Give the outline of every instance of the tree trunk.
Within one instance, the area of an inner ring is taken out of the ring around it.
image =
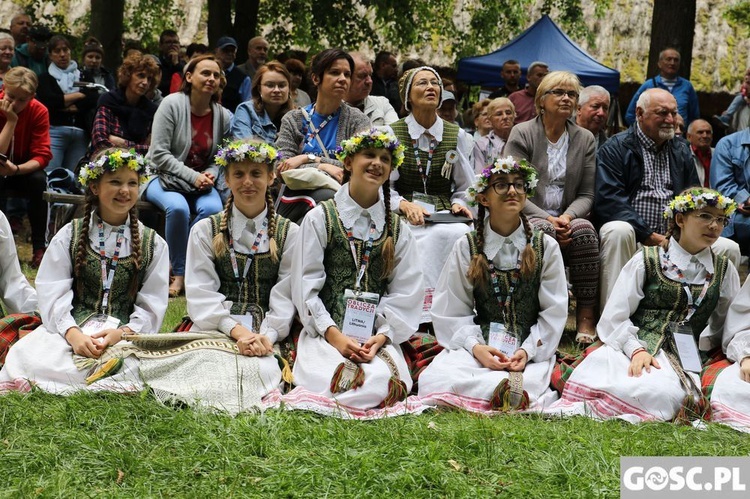
[[[232,31],[231,0],[208,0],[208,20],[207,25],[208,29],[209,49],[213,52],[220,37],[225,36],[232,36]]]
[[[234,26],[234,35],[238,45],[237,57],[236,60],[237,64],[243,64],[247,59],[247,44],[252,37],[256,36],[257,24],[258,24],[259,0],[236,0]]]
[[[668,47],[673,47],[680,53],[681,59],[679,75],[686,79],[690,77],[696,13],[696,0],[654,0],[651,30],[651,40],[649,54],[648,70],[647,74],[649,78],[658,74],[657,64],[660,51]]]
[[[103,66],[115,73],[116,68],[120,65],[122,53],[122,41],[125,0],[91,0],[91,27],[90,34],[98,39],[102,44],[104,51]]]

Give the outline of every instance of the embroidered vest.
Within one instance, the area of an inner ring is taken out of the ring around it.
[[[276,214],[276,232],[274,236],[279,252],[279,260],[275,264],[271,257],[270,251],[255,254],[245,279],[242,284],[242,296],[233,271],[230,255],[228,250],[220,257],[215,258],[214,264],[220,279],[219,292],[232,302],[230,313],[244,315],[250,304],[258,304],[265,314],[268,310],[271,289],[277,282],[281,256],[281,252],[284,247],[290,224],[289,220]],[[222,213],[210,216],[213,238],[219,233]],[[242,273],[248,258],[248,253],[235,252],[239,272]]]
[[[319,203],[324,209],[327,234],[327,242],[323,259],[326,272],[326,280],[319,294],[320,299],[336,324],[341,328],[345,312],[345,304],[343,300],[344,290],[354,288],[359,267],[367,242],[354,238],[354,244],[358,259],[354,261],[347,235],[347,231],[340,219],[333,199]],[[382,278],[383,269],[382,248],[388,233],[384,229],[381,236],[374,241],[367,268],[361,282],[361,291],[377,293],[382,297],[387,291],[387,279]],[[391,216],[394,245],[397,243],[400,232],[400,217]]]
[[[522,343],[530,333],[531,326],[537,322],[540,306],[538,297],[544,253],[543,242],[543,232],[533,229],[531,243],[536,256],[536,265],[531,276],[527,277],[520,275],[515,289],[511,298],[506,326],[509,331],[519,334]],[[487,286],[474,288],[474,299],[477,312],[475,323],[480,325],[484,339],[488,342],[490,322],[503,322],[502,311],[495,295],[491,287],[491,281],[488,275]],[[501,295],[506,297],[510,284],[513,270],[497,271]],[[468,239],[471,257],[479,253],[476,238],[476,230],[466,234]]]
[[[74,295],[72,303],[73,307],[72,314],[78,325],[91,314],[101,312],[101,303],[103,295],[100,256],[88,243],[87,250],[81,276],[74,278],[72,287]],[[124,324],[128,322],[134,306],[136,296],[130,296],[130,286],[131,278],[136,271],[134,259],[132,255],[119,258],[110,292],[110,298],[106,314],[116,317]],[[147,227],[143,227],[141,238],[141,268],[138,274],[139,289],[145,278],[146,272],[152,260],[155,243],[155,231]],[[75,262],[79,242],[82,235],[84,219],[75,219],[72,223],[72,236],[70,246],[71,261]],[[79,278],[83,280],[84,293],[80,296],[77,291]],[[111,265],[111,258],[107,258],[107,264]]]
[[[440,174],[446,159],[446,154],[452,150],[457,150],[459,126],[443,121],[443,141],[438,144],[434,152],[429,174],[427,180],[427,193],[436,197],[436,210],[446,210],[451,208],[451,196],[453,192],[452,179],[446,179]],[[403,162],[399,169],[399,179],[395,182],[395,187],[399,194],[411,202],[414,192],[423,192],[424,188],[415,157],[411,138],[408,132],[408,128],[404,118],[390,125],[394,133],[406,148]],[[427,167],[428,153],[420,149],[419,158],[424,172]]]
[[[669,337],[668,332],[669,323],[673,321],[682,321],[687,314],[688,304],[686,295],[681,283],[666,278],[662,272],[658,247],[644,247],[643,252],[645,267],[644,297],[640,302],[638,308],[630,318],[634,325],[639,328],[638,338],[646,343],[650,354],[655,355]],[[719,301],[722,282],[728,265],[726,257],[713,254],[715,272],[703,301],[689,322],[696,340],[707,325],[710,316]],[[689,285],[695,301],[699,297],[704,284]]]

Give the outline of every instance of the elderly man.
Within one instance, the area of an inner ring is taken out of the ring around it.
[[[389,125],[398,120],[398,116],[386,97],[370,95],[373,83],[373,72],[371,64],[363,54],[354,52],[350,54],[353,59],[355,64],[347,97],[346,102],[364,112],[370,120],[372,126],[378,126]]]
[[[397,60],[394,54],[384,51],[380,51],[376,56],[374,63],[374,70],[372,88],[371,94],[377,96],[383,96],[387,98],[392,107],[397,113],[401,112],[402,105],[398,90],[398,67]]]
[[[674,138],[677,103],[672,94],[662,89],[649,89],[641,94],[636,105],[636,122],[629,129],[610,138],[598,151],[594,212],[600,229],[601,253],[602,258],[600,288],[602,310],[622,268],[638,249],[638,245],[653,246],[662,243],[666,229],[666,220],[663,216],[664,208],[674,195],[691,186],[699,185],[689,146],[684,140]],[[738,244],[721,237],[713,246],[715,251],[725,254],[737,267],[740,257]]]
[[[511,59],[504,62],[501,69],[500,75],[505,85],[488,96],[489,99],[493,99],[501,97],[507,97],[520,89],[519,85],[521,74],[521,69],[520,64],[517,60]]]
[[[739,243],[744,254],[750,254],[750,128],[746,129],[724,137],[718,142],[712,157],[710,171],[710,184],[717,190],[726,196],[733,198],[738,203],[738,209],[731,217],[729,225],[725,228],[723,235],[730,238]]]
[[[28,42],[28,33],[31,26],[31,19],[29,15],[25,13],[18,13],[11,18],[10,27],[10,33],[13,37],[15,42],[16,47]]]
[[[247,50],[248,58],[246,62],[238,66],[238,69],[251,79],[253,78],[257,69],[267,62],[269,43],[262,37],[255,37],[248,40]]]
[[[226,79],[226,85],[222,91],[221,100],[222,105],[233,113],[239,104],[251,98],[251,80],[235,65],[235,61],[237,49],[237,43],[232,37],[224,36],[218,40],[215,54],[217,59],[221,63]]]
[[[16,47],[14,56],[11,65],[13,67],[19,66],[26,67],[32,70],[38,77],[48,72],[50,61],[47,51],[48,43],[52,36],[51,30],[43,25],[33,25],[28,32],[28,42]]]
[[[543,62],[538,61],[532,63],[527,70],[527,87],[511,94],[508,98],[513,102],[516,112],[516,124],[531,120],[536,117],[536,108],[534,102],[537,88],[546,74],[550,71],[547,64]]]
[[[605,131],[609,114],[610,100],[610,93],[604,88],[597,85],[591,85],[583,89],[579,95],[576,119],[576,124],[592,132],[597,141],[597,148],[603,145],[607,138]]]
[[[659,70],[659,74],[643,83],[630,102],[625,118],[626,122],[630,125],[636,120],[636,104],[640,95],[649,88],[659,88],[667,90],[675,97],[679,113],[688,125],[700,115],[697,95],[690,81],[678,76],[680,65],[680,54],[676,49],[669,47],[661,51],[659,57],[657,65]]]
[[[706,120],[699,119],[694,121],[688,126],[686,138],[690,145],[697,174],[701,185],[705,187],[709,187],[709,174],[713,151],[711,146],[713,138],[713,132],[712,127]]]

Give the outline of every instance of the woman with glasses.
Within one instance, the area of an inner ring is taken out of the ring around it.
[[[275,144],[282,117],[295,106],[290,98],[291,84],[291,76],[284,65],[275,61],[271,61],[258,68],[253,78],[252,87],[252,99],[242,103],[237,107],[230,126],[230,135],[237,139],[254,137],[261,140],[270,145]]]
[[[511,132],[503,153],[528,160],[539,172],[539,184],[535,195],[527,199],[524,212],[535,226],[556,239],[560,245],[566,263],[570,268],[572,291],[576,298],[576,341],[585,344],[593,343],[596,338],[598,284],[600,259],[598,235],[588,217],[593,207],[596,158],[596,142],[591,132],[575,124],[572,119],[581,87],[579,80],[574,74],[564,71],[555,71],[546,75],[537,89],[535,101],[538,116],[533,120],[516,125]]]

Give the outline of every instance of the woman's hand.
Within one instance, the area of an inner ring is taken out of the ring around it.
[[[214,179],[212,174],[208,173],[200,173],[196,179],[194,184],[197,189],[202,190],[208,189],[214,185]]]
[[[237,341],[237,346],[240,354],[248,356],[265,356],[273,353],[273,346],[268,337],[251,331],[241,324],[238,323],[230,332],[230,336]]]
[[[387,339],[386,335],[381,334],[377,334],[368,339],[368,340],[361,348],[362,353],[360,354],[361,362],[369,363],[375,356],[379,350],[386,343]]]
[[[628,369],[628,376],[633,377],[640,377],[644,368],[645,368],[647,373],[651,373],[651,366],[660,369],[658,361],[645,350],[638,351],[632,356],[630,365]]]
[[[430,213],[427,210],[421,206],[409,201],[403,200],[399,204],[399,209],[406,218],[409,223],[413,225],[424,225],[424,217]]]
[[[108,347],[116,344],[122,340],[123,329],[108,329],[100,331],[92,335],[91,338],[98,341],[101,346],[102,344],[102,351]]]
[[[343,181],[344,172],[343,168],[338,167],[338,166],[326,163],[321,163],[318,165],[318,169],[327,173],[336,180],[341,185]]]
[[[472,353],[478,362],[483,366],[490,369],[498,371],[503,370],[507,370],[510,365],[510,359],[504,354],[496,348],[481,344],[477,344],[472,348]]]
[[[79,355],[90,358],[96,358],[100,357],[106,346],[103,342],[107,340],[98,340],[85,334],[77,327],[72,327],[65,333],[65,338],[71,346],[74,352]]]
[[[358,342],[343,334],[338,328],[331,326],[326,330],[325,337],[326,341],[337,349],[342,356],[356,362],[362,362],[363,349]]]
[[[116,147],[123,148],[127,147],[127,141],[124,139],[118,136],[114,135],[108,135],[108,141],[113,144],[112,145]]]
[[[508,371],[512,371],[519,372],[523,371],[528,361],[528,356],[527,352],[523,349],[518,349],[514,354],[509,360],[510,363],[507,369]]]
[[[558,217],[551,216],[546,219],[554,226],[556,234],[556,238],[561,247],[566,247],[571,241],[570,237],[571,233],[570,222],[572,218],[568,215],[564,214]]]
[[[451,213],[455,215],[462,215],[467,217],[473,220],[473,215],[469,208],[457,203],[453,203],[451,207]]]
[[[297,168],[301,166],[306,163],[310,162],[307,155],[299,155],[283,160],[278,166],[278,170],[281,172]]]
[[[740,378],[746,382],[750,382],[750,357],[746,357],[741,360],[740,365]]]
[[[13,108],[13,103],[5,100],[0,100],[0,114],[6,117],[6,122],[10,123],[14,125],[17,123],[18,117]]]
[[[15,164],[9,159],[4,161],[0,160],[0,176],[12,176],[20,174],[20,170],[19,166]]]

